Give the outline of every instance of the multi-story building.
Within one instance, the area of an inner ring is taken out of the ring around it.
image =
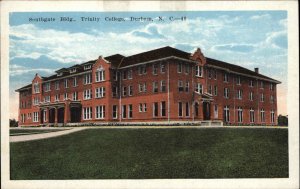
[[[259,73],[258,67],[253,71],[242,67],[205,57],[199,48],[192,54],[170,47],[161,48],[126,57],[119,54],[106,57],[101,56],[96,60],[57,70],[55,75],[44,77],[36,74],[31,83],[17,90],[19,94],[19,125],[24,126],[78,123],[137,122],[151,122],[164,121],[162,122],[217,120],[230,124],[260,124],[273,125],[277,124],[277,101],[276,86],[280,82]]]

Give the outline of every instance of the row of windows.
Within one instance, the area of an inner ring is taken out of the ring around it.
[[[224,122],[230,122],[230,107],[228,106],[224,106],[223,116]],[[237,121],[240,123],[244,122],[243,121],[243,108],[241,107],[237,107]],[[255,110],[252,108],[250,108],[249,113],[249,119],[250,123],[254,123],[255,121]],[[260,122],[266,122],[265,117],[265,111],[262,107],[259,112]],[[270,119],[271,123],[275,123],[275,112],[276,111],[272,110],[270,112]]]
[[[243,99],[243,90],[239,89],[238,91],[237,89],[236,98],[239,99]],[[229,88],[224,88],[224,98],[229,98]],[[254,93],[255,92],[250,91],[249,94],[249,100],[253,101]],[[265,101],[265,97],[264,93],[260,93],[260,101],[263,102]],[[275,100],[273,95],[270,95],[270,102],[273,103],[275,102]],[[216,96],[217,93],[217,89],[215,85],[214,87],[214,92]],[[209,92],[211,95],[212,93],[210,91],[213,89],[210,89],[212,87],[209,87]]]

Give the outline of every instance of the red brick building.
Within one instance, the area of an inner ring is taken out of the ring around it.
[[[258,67],[253,71],[242,67],[205,57],[199,48],[192,54],[170,47],[161,48],[126,57],[119,54],[106,57],[100,57],[96,60],[57,70],[55,75],[47,77],[42,77],[36,74],[31,83],[17,90],[19,94],[19,125],[23,126],[67,124],[126,122],[163,122],[167,123],[181,121],[222,121],[229,124],[256,124],[277,125],[277,103],[276,86],[280,82],[259,73]]]

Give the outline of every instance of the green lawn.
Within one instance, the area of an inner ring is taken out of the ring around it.
[[[219,128],[197,129],[179,129],[90,129],[58,137],[43,140],[17,143],[10,143],[11,157],[11,179],[143,179],[166,178],[261,178],[288,177],[288,129],[251,129]]]
[[[35,134],[46,133],[59,131],[66,130],[64,129],[10,129],[10,136],[26,135],[31,134]]]

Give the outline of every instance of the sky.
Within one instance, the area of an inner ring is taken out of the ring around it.
[[[260,73],[273,78],[282,82],[277,89],[278,114],[287,115],[287,109],[286,105],[287,87],[287,11],[191,11],[171,12],[33,12],[18,12],[10,13],[9,20],[9,44],[9,66],[10,118],[17,119],[18,111],[18,94],[15,90],[30,83],[37,72],[42,76],[48,76],[55,74],[55,70],[91,60],[97,59],[100,55],[107,56],[118,53],[126,56],[165,46],[171,46],[187,52],[193,52],[198,46],[202,51],[204,56],[239,65],[252,70],[259,66]],[[151,21],[130,21],[131,17],[139,18],[144,17],[151,18]],[[101,18],[97,21],[82,21],[82,17]],[[125,21],[106,21],[105,18],[113,18],[125,18]],[[56,21],[34,21],[40,18],[52,18]],[[61,17],[71,18],[76,21],[60,21]],[[170,21],[170,17],[180,19]],[[158,17],[163,18],[161,22]]]

